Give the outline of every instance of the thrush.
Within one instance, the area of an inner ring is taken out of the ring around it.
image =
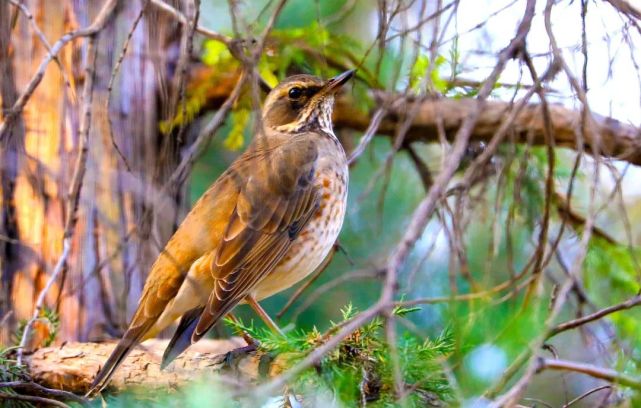
[[[350,70],[326,81],[312,75],[297,75],[286,78],[267,95],[262,111],[262,122],[249,146],[214,183],[196,203],[155,261],[147,278],[139,304],[128,328],[92,384],[90,394],[100,391],[105,387],[121,362],[138,343],[154,336],[180,317],[180,322],[163,356],[162,368],[168,364],[188,347],[202,338],[212,326],[239,304],[247,302],[274,331],[279,329],[257,302],[296,284],[315,270],[329,254],[343,224],[347,198],[348,170],[345,152],[334,133],[331,119],[335,95],[355,72]]]

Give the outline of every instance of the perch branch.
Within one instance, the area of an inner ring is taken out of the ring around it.
[[[245,344],[239,337],[225,340],[203,340],[192,346],[164,370],[160,370],[160,360],[169,340],[149,340],[134,350],[115,374],[109,386],[110,391],[121,391],[130,387],[143,385],[148,389],[162,390],[173,389],[198,377],[223,371],[239,382],[253,381],[264,375],[270,376],[278,372],[281,366],[278,358],[269,365],[267,372],[263,371],[264,363],[262,354],[256,353],[245,353],[234,356],[231,365],[227,353]],[[42,348],[23,359],[34,382],[42,386],[77,393],[83,393],[87,391],[94,377],[117,343],[78,343],[72,342],[59,347]]]
[[[471,141],[489,142],[501,125],[503,119],[515,109],[514,103],[494,100],[481,102],[471,98],[453,99],[442,98],[423,100],[405,137],[405,144],[416,142],[434,143],[439,141],[439,120],[445,135],[451,142],[465,120],[480,107],[480,112],[470,137]],[[582,142],[577,138],[576,129],[580,125],[582,113],[556,104],[550,104],[548,108],[554,146],[569,148],[578,151],[593,152],[593,145],[599,145],[601,155],[626,161],[635,165],[641,165],[641,128],[610,118],[592,113],[592,123],[584,132]],[[378,124],[376,134],[390,136],[395,134],[400,118],[404,117],[403,108],[407,104],[397,103],[403,96],[381,91],[371,91],[376,104],[370,111],[361,110],[352,95],[343,95],[337,99],[334,115],[334,129],[349,129],[369,133],[373,123]],[[545,126],[542,104],[530,103],[523,105],[515,116],[510,128],[516,142],[526,143],[529,136],[533,145],[546,146]],[[221,83],[217,90],[204,105],[206,109],[217,109],[232,91],[235,82],[227,80]],[[381,118],[381,110],[384,106],[386,110],[385,118]]]

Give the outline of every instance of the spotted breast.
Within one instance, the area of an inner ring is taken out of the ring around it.
[[[348,170],[345,152],[333,133],[326,132],[318,139],[318,149],[319,155],[315,175],[316,184],[322,193],[319,207],[311,220],[301,231],[284,257],[271,273],[262,280],[256,287],[253,295],[257,300],[261,300],[290,287],[305,278],[317,268],[328,255],[338,236],[343,224],[347,200]]]

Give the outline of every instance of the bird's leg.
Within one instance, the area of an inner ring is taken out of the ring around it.
[[[250,336],[246,331],[241,329],[240,333],[242,337],[248,345],[248,346],[253,347],[257,349],[259,342]],[[232,321],[237,324],[239,324],[239,320],[230,312],[226,316]]]
[[[261,318],[270,329],[281,336],[285,336],[282,331],[265,311],[254,298],[249,295],[247,295],[245,299],[247,303]]]

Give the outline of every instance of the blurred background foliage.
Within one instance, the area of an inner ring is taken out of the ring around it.
[[[407,299],[448,296],[454,287],[460,293],[489,290],[517,276],[534,252],[545,204],[545,178],[548,162],[545,149],[506,145],[493,160],[495,174],[467,198],[464,235],[467,278],[460,273],[441,221],[434,216],[403,271],[401,292]],[[390,139],[379,137],[351,169],[348,214],[339,240],[353,262],[339,252],[322,276],[305,292],[315,300],[309,305],[304,296],[281,318],[281,324],[305,330],[325,330],[340,317],[341,307],[350,304],[362,310],[379,297],[380,282],[372,276],[346,281],[327,290],[327,285],[354,270],[376,271],[404,232],[413,210],[425,194],[415,166],[404,151],[395,155],[388,174],[384,169],[392,148]],[[470,399],[484,392],[541,332],[550,307],[552,287],[563,280],[572,261],[581,230],[579,224],[564,224],[558,212],[552,207],[550,240],[562,231],[560,248],[545,269],[545,277],[534,295],[525,300],[525,290],[502,291],[467,302],[455,301],[426,306],[406,317],[410,324],[399,326],[399,330],[435,339],[447,328],[453,332],[454,345],[449,359],[461,397]],[[291,73],[304,72],[329,77],[346,67],[363,64],[352,91],[365,107],[372,105],[365,91],[372,88],[418,91],[430,63],[426,53],[414,53],[395,40],[383,49],[369,46],[377,33],[371,21],[376,11],[376,2],[360,1],[339,19],[333,19],[346,1],[293,1],[287,3],[278,21],[269,49],[258,67],[263,77],[274,83]],[[612,240],[596,236],[591,242],[583,272],[585,290],[592,303],[571,302],[562,315],[562,321],[575,317],[578,309],[588,312],[629,299],[639,291],[641,249],[625,237],[625,226],[616,208],[605,211],[596,219]],[[557,354],[594,362],[618,360],[624,353],[627,357],[618,362],[621,370],[641,375],[638,364],[641,350],[641,310],[629,310],[589,328],[594,336],[587,343],[580,333],[565,333],[550,341]],[[252,127],[246,109],[247,103],[240,102],[226,125],[194,168],[190,184],[192,200],[200,196],[249,140]],[[441,50],[430,79],[437,92],[455,98],[475,95],[475,87],[451,86],[462,69],[456,40],[448,50]],[[545,374],[535,380],[533,388],[540,398],[555,406],[593,386],[595,381],[574,375]],[[573,184],[572,207],[587,214],[593,163],[584,159]],[[556,148],[554,174],[555,192],[566,195],[577,153]],[[236,63],[223,46],[207,40],[203,45],[202,62],[216,70]],[[206,26],[230,27],[227,6],[204,1],[202,17]],[[443,156],[438,146],[421,146],[418,152],[433,172],[438,172]],[[275,315],[293,294],[294,288],[264,301],[266,309]],[[614,205],[606,182],[597,186],[596,207]],[[262,10],[263,1],[245,2],[242,13],[250,21],[255,17],[264,22],[266,13],[253,15],[251,11]],[[440,210],[447,229],[452,229],[451,214]],[[239,313],[245,321],[255,318],[243,305]],[[358,139],[359,134],[340,134],[342,139]],[[613,336],[625,341],[614,345]],[[448,201],[453,208],[457,198]],[[318,288],[326,291],[313,295]]]
[[[521,273],[535,252],[545,207],[545,182],[549,161],[545,148],[505,144],[489,165],[490,176],[464,196],[452,195],[432,219],[400,275],[400,292],[405,300],[454,296],[458,293],[488,292],[471,300],[460,301],[453,299],[423,306],[400,317],[398,327],[405,366],[419,380],[415,362],[428,378],[431,370],[438,379],[430,390],[437,390],[442,398],[468,405],[492,386],[543,330],[556,285],[563,281],[571,268],[582,233],[581,222],[570,222],[553,204],[550,211],[550,241],[562,233],[558,251],[544,255],[549,260],[542,278],[530,287]],[[272,86],[290,74],[306,72],[328,78],[346,68],[359,67],[358,79],[350,90],[363,111],[373,106],[370,89],[405,91],[418,94],[428,88],[423,76],[430,68],[430,91],[454,98],[474,96],[478,87],[456,83],[461,74],[473,70],[455,38],[439,50],[432,69],[428,50],[414,46],[400,36],[380,47],[375,43],[377,2],[364,0],[290,0],[281,13],[258,66],[261,76]],[[278,321],[290,334],[287,344],[275,345],[249,322],[257,319],[245,305],[238,308],[238,315],[256,337],[278,352],[292,345],[311,347],[308,336],[327,330],[345,318],[345,309],[364,310],[378,299],[381,287],[380,270],[388,254],[400,239],[426,190],[407,151],[394,152],[390,138],[377,136],[351,169],[348,211],[339,242],[348,255],[338,251],[329,267]],[[570,299],[558,321],[564,321],[628,299],[638,293],[641,273],[641,233],[638,227],[641,216],[641,203],[623,207],[617,192],[611,193],[617,182],[612,173],[623,168],[617,164],[611,168],[600,166],[600,181],[594,189],[594,206],[601,209],[578,286],[588,297]],[[641,310],[631,309],[577,331],[560,334],[549,341],[551,351],[566,358],[614,367],[630,375],[641,376]],[[236,104],[228,120],[195,164],[189,180],[189,196],[193,203],[224,170],[250,141],[255,121],[250,96],[245,94]],[[207,120],[212,114],[205,105],[208,92],[240,67],[223,44],[206,39],[196,46],[200,66],[198,81],[190,81],[186,97],[186,119],[180,111],[173,119],[159,123],[160,130],[168,136],[177,125]],[[572,209],[585,217],[589,209],[595,163],[584,155],[574,176],[577,152],[565,149],[554,149],[554,191],[563,198],[571,197]],[[201,6],[201,24],[232,36],[234,23],[242,33],[259,33],[272,12],[267,1],[252,0],[236,3],[243,20],[233,23],[227,2],[204,0]],[[557,407],[600,383],[576,374],[545,373],[536,377],[527,395]],[[152,400],[149,405],[173,405],[178,398],[185,407],[202,406],[213,400],[223,401],[224,388],[207,382],[182,391],[181,395]],[[438,145],[421,145],[414,148],[434,174],[442,167],[443,151]],[[336,379],[345,373],[335,372],[333,403],[354,403],[349,393],[355,377],[348,376],[347,386]],[[264,301],[265,309],[275,316],[297,288],[293,288]],[[143,403],[133,394],[109,398],[109,406],[131,406]],[[341,130],[339,136],[346,146],[354,146],[362,134]],[[454,219],[462,226],[462,248],[453,248]],[[521,92],[520,86],[506,86],[496,90],[495,97]],[[387,349],[377,344],[378,358],[384,359]],[[595,400],[587,398],[574,406],[590,406]],[[516,283],[505,290],[496,288],[512,279]],[[225,327],[216,335],[232,335],[233,329]],[[410,406],[423,406],[423,400],[411,400]],[[634,401],[641,402],[640,396],[630,392]],[[393,403],[382,399],[380,407]]]

